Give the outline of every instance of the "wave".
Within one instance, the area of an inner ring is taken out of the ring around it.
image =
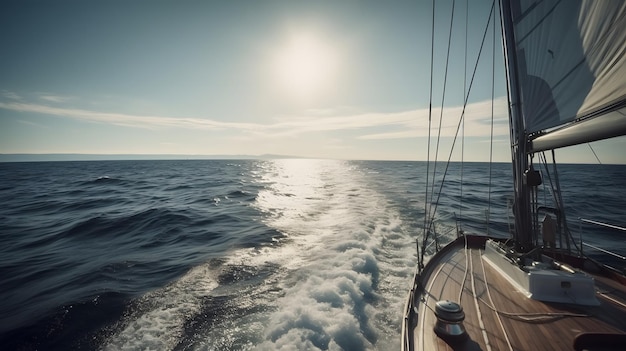
[[[424,164],[408,162],[357,162],[314,160],[279,160],[275,161],[111,162],[11,165],[0,171],[10,186],[0,187],[0,195],[8,201],[0,209],[0,267],[3,273],[0,297],[0,343],[11,349],[107,349],[136,348],[248,350],[311,349],[398,349],[401,307],[416,263],[415,240],[420,237],[424,214]],[[442,244],[455,236],[456,218],[461,218],[465,231],[485,232],[488,189],[485,164],[465,167],[464,201],[458,197],[458,183],[442,189],[437,228]],[[619,187],[603,192],[595,186],[608,180],[595,169],[571,167],[563,172],[563,183],[575,183],[564,194],[565,201],[578,212],[614,220],[623,206]],[[508,234],[510,181],[502,176],[511,166],[502,164],[493,169],[491,231]],[[614,243],[608,233],[588,237],[591,242]],[[606,172],[620,180],[626,169],[617,167]],[[448,180],[459,181],[459,168],[453,164]],[[604,203],[590,208],[595,197]]]

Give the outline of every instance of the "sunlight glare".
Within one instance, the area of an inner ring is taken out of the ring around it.
[[[273,61],[273,72],[281,91],[296,99],[312,99],[323,94],[325,90],[329,89],[338,72],[338,57],[337,50],[328,43],[310,33],[303,32],[292,35],[278,51]]]

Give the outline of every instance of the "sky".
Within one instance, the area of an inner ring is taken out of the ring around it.
[[[256,155],[271,154],[334,159],[430,160],[510,161],[504,80],[500,38],[490,28],[468,100],[461,136],[451,149],[491,4],[487,1],[472,2],[466,31],[465,18],[457,13],[452,25],[452,47],[445,77],[450,1],[437,1],[433,80],[431,93],[431,1],[376,1],[372,0],[296,1],[69,1],[2,1],[0,10],[0,153],[165,154],[206,155]],[[557,160],[564,162],[597,163],[593,150],[603,163],[626,163],[624,138],[584,145],[557,151]],[[456,5],[464,15],[464,1]],[[432,140],[428,145],[430,115]],[[465,53],[465,32],[469,40]]]

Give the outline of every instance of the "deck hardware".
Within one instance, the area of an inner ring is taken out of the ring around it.
[[[435,316],[438,318],[434,328],[436,334],[443,339],[464,339],[467,337],[467,333],[463,323],[465,316],[462,306],[452,301],[447,300],[437,301],[435,308]]]

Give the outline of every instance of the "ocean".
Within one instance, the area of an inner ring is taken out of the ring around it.
[[[402,312],[416,264],[416,240],[420,238],[424,219],[426,162],[279,159],[275,160],[243,160],[107,161],[0,163],[0,346],[4,350],[399,350]],[[446,176],[447,186],[429,188],[428,196],[440,199],[437,209],[437,228],[440,244],[454,239],[457,218],[466,232],[508,235],[512,187],[510,164],[452,163]],[[626,233],[581,226],[578,216],[619,225],[626,225],[626,165],[563,165],[558,168],[571,231],[577,240],[583,227],[583,241],[626,255]],[[545,177],[538,200],[551,202]],[[440,179],[446,165],[438,164],[436,179]],[[584,249],[601,260],[604,255]],[[610,259],[624,268],[623,261]]]

